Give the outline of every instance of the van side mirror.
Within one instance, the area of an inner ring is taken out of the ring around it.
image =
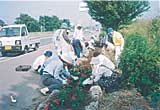
[[[69,35],[69,32],[66,32],[67,35]]]
[[[21,36],[25,36],[25,32],[22,32]]]

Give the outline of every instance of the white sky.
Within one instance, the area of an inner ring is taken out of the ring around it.
[[[91,18],[88,14],[87,12],[79,12],[79,6],[80,0],[64,0],[42,1],[34,0],[36,1],[28,0],[20,0],[18,1],[0,1],[0,18],[9,24],[12,24],[15,20],[15,18],[19,16],[20,13],[25,13],[37,19],[38,19],[40,15],[46,15],[48,16],[55,15],[61,18],[67,18],[71,20],[71,22],[76,23],[74,24],[80,23],[85,24],[89,24],[93,23],[93,19],[92,21]],[[159,13],[160,16],[160,1],[156,0],[151,2],[151,7],[150,11],[146,12],[143,17],[144,18],[152,18]]]

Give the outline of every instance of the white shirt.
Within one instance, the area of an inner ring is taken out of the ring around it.
[[[63,32],[66,30],[62,29],[60,29],[56,31],[54,35],[54,43],[56,50],[57,54],[60,55],[62,51],[62,55],[64,53],[72,52],[72,46],[66,42],[64,38],[63,37]]]
[[[81,40],[83,40],[84,36],[83,35],[83,30],[82,29],[78,30],[79,29],[75,29],[73,36],[73,38]]]
[[[38,67],[43,65],[46,59],[45,55],[39,55],[41,56],[37,57],[32,66],[34,70],[35,68],[35,70],[38,69]]]

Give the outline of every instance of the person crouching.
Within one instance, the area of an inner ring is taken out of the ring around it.
[[[115,65],[113,63],[110,59],[103,55],[98,52],[94,52],[96,53],[93,53],[93,56],[90,63],[92,68],[92,75],[88,78],[85,80],[84,80],[82,84],[84,85],[88,85],[92,84],[97,83],[99,79],[103,76],[107,77],[112,75],[113,72],[111,71],[115,69]]]
[[[49,66],[45,68],[43,72],[42,79],[42,83],[46,86],[48,87],[46,87],[41,89],[40,92],[45,95],[48,93],[51,93],[53,90],[61,88],[64,85],[62,84],[67,84],[67,79],[68,77],[72,77],[74,80],[74,78],[76,79],[75,77],[70,74],[68,70],[75,64],[75,60],[71,58],[73,57],[67,54],[63,54],[59,56],[59,60],[60,61],[56,62],[53,60],[50,64],[46,65]]]
[[[43,71],[43,70],[45,67],[45,63],[48,59],[49,58],[52,56],[52,52],[51,51],[47,51],[42,55],[38,56],[33,63],[33,66],[32,66],[34,70],[40,74],[41,75]]]

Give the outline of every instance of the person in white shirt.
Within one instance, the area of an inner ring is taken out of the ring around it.
[[[92,75],[90,77],[83,81],[83,85],[91,84],[95,83],[103,76],[107,77],[112,75],[113,72],[111,71],[115,69],[115,65],[113,63],[110,59],[103,55],[98,52],[95,52],[93,55],[93,56],[90,63],[92,67]]]
[[[77,25],[74,31],[73,38],[78,39],[81,41],[83,41],[84,40],[83,29],[81,24],[77,24]]]
[[[54,60],[54,59],[49,63],[43,71],[42,79],[42,83],[46,86],[48,87],[46,87],[41,89],[40,92],[45,95],[48,93],[50,93],[54,90],[59,88],[62,87],[63,84],[67,84],[67,79],[68,77],[72,77],[75,81],[76,79],[77,81],[78,77],[72,76],[69,71],[70,67],[74,66],[75,64],[75,60],[72,56],[72,55],[67,54],[64,54],[60,55],[58,60]]]
[[[42,55],[41,55],[35,59],[35,61],[33,63],[32,68],[36,71],[41,74],[42,70],[43,68],[44,70],[45,65],[44,64],[48,59],[48,58],[52,56],[52,52],[51,51],[47,51]]]
[[[56,30],[53,37],[53,42],[57,55],[60,55],[65,53],[72,52],[72,45],[71,47],[70,42],[71,42],[68,35],[68,27],[66,23],[62,23],[61,28],[61,29]]]
[[[79,58],[80,58],[80,54],[82,53],[84,46],[85,48],[84,42],[84,38],[82,26],[79,24],[78,24],[75,29],[73,36],[72,44],[74,51],[75,55]]]

